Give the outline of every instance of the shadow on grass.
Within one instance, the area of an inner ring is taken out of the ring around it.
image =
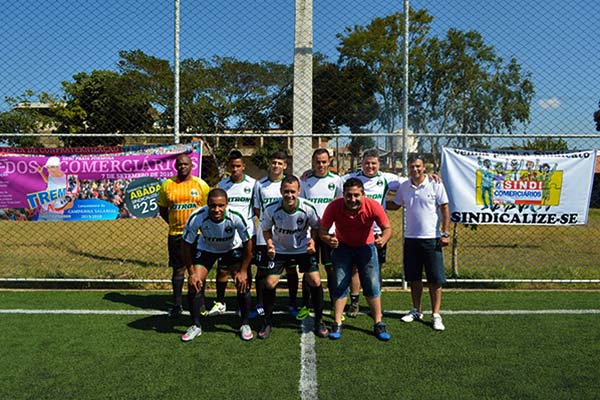
[[[158,267],[163,265],[159,263],[133,259],[129,259],[121,257],[116,257],[99,255],[94,253],[82,251],[80,250],[68,249],[67,252],[74,255],[89,258],[93,260],[100,261],[104,261],[124,263],[128,263],[133,264],[140,267]]]

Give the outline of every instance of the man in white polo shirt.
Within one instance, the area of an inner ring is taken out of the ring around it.
[[[410,282],[413,309],[401,319],[405,322],[412,322],[423,317],[421,310],[421,298],[423,289],[422,276],[424,268],[426,274],[432,306],[432,325],[434,330],[442,331],[445,329],[440,314],[442,285],[446,282],[443,259],[442,248],[449,244],[449,235],[450,217],[447,194],[442,182],[436,182],[426,175],[423,157],[418,156],[409,160],[409,171],[410,179],[400,185],[393,201],[387,203],[388,210],[395,210],[404,205],[406,216],[406,223],[404,239],[404,267],[405,279]]]

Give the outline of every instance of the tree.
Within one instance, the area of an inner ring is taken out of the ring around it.
[[[73,75],[74,82],[63,82],[63,87],[66,97],[66,106],[55,108],[55,114],[60,124],[57,132],[102,134],[113,133],[140,133],[152,131],[153,117],[153,110],[148,97],[135,81],[114,71],[95,70],[90,74],[84,72]],[[78,146],[113,145],[122,143],[123,138],[107,137],[92,138],[84,137],[66,137],[65,144],[71,146]]]
[[[470,133],[511,133],[521,126],[526,126],[530,116],[530,106],[534,92],[533,85],[528,74],[523,73],[520,66],[514,57],[506,64],[496,53],[494,47],[485,43],[480,33],[473,31],[464,32],[456,29],[450,29],[444,38],[432,37],[430,33],[430,25],[434,18],[425,10],[414,10],[410,9],[409,43],[410,49],[408,126],[415,132]],[[382,127],[391,133],[400,121],[403,90],[400,42],[403,34],[403,14],[399,13],[387,17],[374,19],[369,25],[347,28],[345,34],[340,35],[340,59],[345,63],[356,63],[366,66],[377,78],[377,94],[381,107],[379,118]],[[441,138],[431,137],[428,142],[434,157],[435,168],[439,163],[438,149],[441,143]],[[447,137],[444,144],[467,145],[473,140],[464,135]]]
[[[20,96],[7,98],[6,101],[12,110],[0,113],[0,132],[4,133],[27,134],[38,133],[41,131],[49,131],[56,124],[50,108],[45,108],[33,107],[34,103],[49,105],[57,102],[52,96],[46,93],[36,94],[29,90]],[[6,143],[11,146],[41,146],[40,138],[28,135],[24,137],[12,136],[5,138]]]

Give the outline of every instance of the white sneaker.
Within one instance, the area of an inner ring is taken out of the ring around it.
[[[202,330],[200,326],[192,325],[192,326],[188,328],[188,329],[184,335],[182,335],[181,340],[185,342],[188,342],[194,339],[198,336],[202,334]]]
[[[220,315],[226,312],[226,303],[214,302],[214,304],[210,311],[208,312],[208,316],[210,317]]]
[[[240,335],[243,340],[248,341],[253,339],[253,333],[250,326],[247,324],[245,324],[240,327]]]
[[[416,309],[412,309],[400,319],[404,322],[412,322],[416,320],[420,320],[423,318],[423,314],[416,310]]]
[[[444,331],[445,329],[445,327],[442,321],[442,319],[441,315],[436,313],[432,315],[432,321],[433,329],[437,331]]]

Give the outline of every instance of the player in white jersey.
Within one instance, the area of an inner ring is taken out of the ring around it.
[[[323,322],[323,294],[318,265],[314,257],[315,249],[315,238],[318,232],[319,218],[316,209],[310,201],[299,198],[300,190],[300,181],[294,176],[286,176],[281,185],[281,192],[282,198],[266,207],[261,217],[261,225],[265,239],[269,261],[266,267],[262,267],[267,274],[264,291],[264,300],[265,316],[263,325],[258,334],[259,338],[264,339],[268,338],[272,332],[273,312],[276,295],[276,289],[281,273],[287,268],[298,265],[300,269],[307,277],[306,282],[310,286],[315,312],[315,326],[314,331],[317,336],[324,337],[328,336],[328,331]]]
[[[183,238],[182,253],[184,264],[188,272],[188,290],[192,297],[191,315],[193,324],[182,337],[182,341],[190,341],[202,333],[200,317],[201,297],[201,288],[211,268],[217,261],[220,268],[226,268],[231,274],[235,282],[242,321],[240,332],[242,339],[251,340],[253,336],[248,320],[248,313],[250,306],[250,294],[247,282],[247,273],[252,257],[248,227],[243,216],[227,206],[227,194],[223,189],[215,188],[208,193],[207,205],[196,210],[189,217],[184,229]]]
[[[383,172],[379,170],[380,166],[379,157],[377,150],[367,150],[363,155],[361,166],[361,170],[342,177],[343,183],[350,178],[357,178],[363,183],[365,196],[379,202],[385,209],[386,205],[386,197],[389,191],[396,191],[402,182],[406,181],[407,179],[391,173]],[[347,315],[351,317],[357,317],[359,310],[359,303],[360,283],[358,273],[355,268],[353,275],[350,287],[350,294],[351,300]],[[377,249],[379,265],[381,269],[386,260],[386,256],[387,246]],[[374,233],[376,237],[381,236],[381,230],[375,223],[374,228]]]
[[[253,201],[253,193],[256,182],[254,178],[248,176],[244,173],[245,167],[241,152],[234,150],[229,153],[227,168],[230,175],[218,182],[217,187],[224,190],[227,194],[229,208],[236,211],[244,217],[248,226],[250,236],[254,241],[255,229],[254,224]],[[228,274],[226,270],[218,268],[216,280],[216,300],[208,315],[212,317],[226,312],[225,293],[228,281]],[[252,277],[250,267],[248,270],[248,284],[250,290]]]
[[[337,198],[342,196],[342,179],[336,174],[329,171],[331,157],[327,149],[323,148],[319,148],[314,151],[312,157],[312,171],[304,176],[301,182],[301,192],[300,197],[307,199],[313,203],[319,216],[322,217],[325,209],[330,202]],[[316,258],[325,268],[327,275],[327,282],[331,301],[331,295],[335,278],[333,271],[333,266],[331,260],[331,248],[317,237],[316,240]],[[303,305],[296,318],[300,320],[305,319],[309,314],[309,303],[310,291],[303,280],[303,289],[302,293]],[[333,226],[330,233],[335,233],[335,226]]]
[[[270,158],[270,165],[268,175],[256,182],[254,194],[254,213],[259,218],[269,204],[281,199],[280,187],[287,167],[287,154],[280,151],[272,154]],[[250,315],[251,319],[264,314],[263,292],[265,275],[262,267],[266,267],[268,260],[266,253],[266,244],[261,226],[258,227],[256,237],[255,262],[257,266],[256,283],[256,287],[257,299],[255,308]],[[288,268],[286,274],[289,293],[289,310],[291,315],[295,317],[298,312],[298,308],[296,304],[296,300],[298,288],[298,276],[296,268]]]

